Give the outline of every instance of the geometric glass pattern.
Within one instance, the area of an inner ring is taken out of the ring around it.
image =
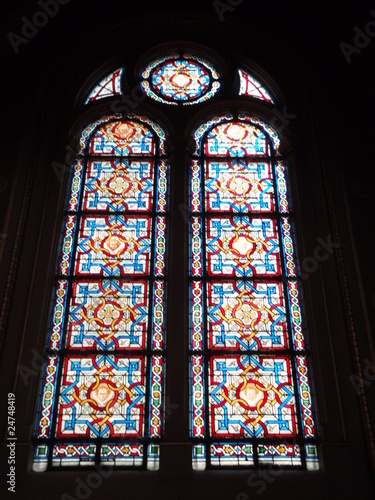
[[[239,95],[244,95],[249,96],[268,102],[275,104],[274,100],[270,95],[266,88],[256,79],[252,76],[242,70],[238,70],[240,78],[240,86]]]
[[[33,470],[38,471],[50,470],[56,467],[74,467],[105,464],[121,467],[139,467],[154,470],[159,467],[160,440],[163,432],[163,401],[165,345],[166,247],[168,216],[168,166],[162,145],[166,137],[160,127],[147,118],[132,115],[132,119],[107,116],[86,128],[80,138],[81,149],[73,166],[56,277],[47,348],[48,355],[42,381],[34,442],[35,448]]]
[[[124,71],[123,66],[102,78],[99,83],[95,85],[86,98],[84,102],[84,105],[104,98],[122,94],[121,85],[122,76]]]
[[[219,77],[218,73],[207,60],[201,58],[190,54],[170,54],[168,56],[154,60],[143,71],[141,84],[143,89],[148,96],[157,101],[166,104],[176,105],[180,103],[187,105],[199,103],[211,98],[220,89]]]
[[[193,444],[193,468],[197,470],[219,467],[259,466],[271,464],[309,469],[318,469],[317,431],[313,413],[313,406],[301,306],[299,277],[297,271],[291,207],[284,162],[278,150],[279,141],[272,128],[255,118],[242,114],[215,117],[195,131],[196,152],[192,160],[190,178],[190,369],[190,433]]]

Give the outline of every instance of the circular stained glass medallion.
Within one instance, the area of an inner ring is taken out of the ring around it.
[[[177,54],[172,54],[165,57],[154,60],[146,67],[142,74],[142,87],[147,95],[153,99],[163,103],[176,105],[180,103],[184,105],[196,104],[211,98],[220,89],[219,74],[208,61],[202,58],[188,54],[181,56]]]

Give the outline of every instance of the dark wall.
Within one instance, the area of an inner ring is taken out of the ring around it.
[[[335,250],[303,283],[319,423],[321,468],[318,472],[291,471],[256,479],[266,484],[264,493],[252,486],[251,471],[191,473],[188,444],[162,447],[163,464],[159,472],[114,472],[86,498],[103,498],[110,495],[143,499],[228,498],[246,500],[260,494],[282,498],[372,498],[375,463],[373,441],[375,414],[375,359],[373,342],[375,319],[374,250],[375,179],[373,150],[375,98],[375,6],[368,2],[344,4],[339,3],[251,1],[195,2],[95,2],[71,0],[60,6],[38,30],[22,27],[43,9],[36,1],[4,5],[1,34],[3,55],[2,88],[2,153],[0,185],[0,288],[2,307],[0,319],[1,393],[1,436],[6,436],[6,401],[9,391],[17,395],[17,498],[59,498],[65,493],[79,499],[77,477],[87,483],[87,473],[62,472],[39,474],[31,473],[31,440],[39,378],[38,364],[44,343],[66,179],[60,179],[50,165],[55,161],[64,162],[67,154],[66,146],[85,123],[98,116],[93,107],[82,110],[81,101],[88,89],[116,63],[126,64],[128,92],[138,84],[137,69],[144,55],[162,46],[196,46],[217,58],[228,78],[240,64],[259,73],[275,92],[279,102],[276,124],[285,141],[283,147],[288,159],[293,190],[301,261],[313,255],[319,238],[336,242]],[[152,110],[175,136],[185,136],[205,114],[230,108],[234,93],[232,83],[227,83],[222,96],[200,113],[193,109],[184,115],[166,113],[161,105]],[[7,449],[3,438],[1,491],[6,492]],[[169,425],[178,427],[187,395],[182,391],[182,404]],[[151,112],[147,101],[142,101],[136,111]],[[111,111],[110,103],[99,104],[102,113]],[[245,99],[244,109],[256,109],[256,105]],[[275,110],[269,110],[269,120],[275,116]]]

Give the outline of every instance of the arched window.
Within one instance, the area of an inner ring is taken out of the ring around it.
[[[35,442],[34,470],[40,471],[59,466],[78,466],[100,464],[158,468],[162,422],[164,325],[168,170],[164,148],[165,134],[157,124],[142,116],[132,116],[124,120],[111,116],[91,124],[81,133],[79,154],[73,168],[54,296],[48,347],[48,360],[43,380]]]
[[[190,255],[183,284],[189,289],[189,366],[178,366],[179,372],[166,375],[181,378],[189,369],[189,405],[190,437],[193,449],[192,466],[195,470],[217,467],[255,467],[273,464],[304,469],[318,469],[316,426],[314,420],[294,242],[293,221],[285,164],[279,150],[280,139],[274,127],[257,117],[276,102],[264,85],[245,71],[238,69],[236,98],[250,108],[252,100],[257,101],[258,114],[232,112],[220,116],[207,110],[207,118],[194,133],[195,149],[190,170],[189,205]],[[87,126],[80,136],[80,150],[72,172],[48,343],[48,359],[42,385],[35,442],[34,470],[99,464],[158,469],[163,426],[165,339],[168,166],[165,148],[166,134],[153,118],[133,114],[106,116]],[[221,75],[207,59],[181,51],[164,55],[149,62],[140,73],[140,82],[150,109],[167,108],[168,119],[181,122],[221,95]],[[97,100],[123,95],[124,70],[120,68],[101,79],[84,100],[93,109]],[[171,294],[181,293],[176,285]]]
[[[315,425],[313,415],[296,267],[290,204],[284,164],[278,151],[279,139],[274,130],[258,119],[244,114],[229,115],[214,118],[200,126],[195,135],[196,149],[190,175],[191,227],[191,256],[190,260],[191,296],[190,312],[191,318],[190,356],[191,434],[193,441],[193,467],[197,470],[212,466],[263,466],[269,463],[313,469],[318,468]]]

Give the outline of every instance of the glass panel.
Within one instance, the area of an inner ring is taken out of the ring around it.
[[[239,114],[238,119],[243,122],[252,124],[260,128],[263,132],[267,134],[271,142],[275,152],[278,153],[279,148],[280,144],[280,139],[277,133],[274,128],[273,128],[268,124],[256,117],[243,114]]]
[[[317,448],[316,446],[311,444],[307,444],[305,447],[306,462],[306,466],[308,470],[319,470],[319,464]]]
[[[153,317],[152,326],[152,344],[151,346],[153,350],[160,350],[164,348],[165,315],[166,306],[165,301],[165,290],[166,286],[164,281],[155,281],[153,285],[153,300],[152,319]]]
[[[227,442],[221,443],[213,443],[211,446],[211,465],[232,466],[250,466],[254,465],[253,456],[253,446],[250,444],[243,444]]]
[[[260,276],[274,276],[280,274],[279,242],[275,219],[251,219],[247,217],[238,216],[231,218],[211,218],[207,219],[206,235],[207,251],[207,271],[210,276],[239,276],[243,277]]]
[[[93,155],[106,155],[117,156],[140,155],[155,155],[155,141],[150,130],[141,124],[132,122],[117,121],[108,123],[96,131],[91,140],[89,152]]]
[[[190,194],[191,212],[200,212],[202,209],[202,204],[201,197],[202,197],[201,190],[201,169],[199,164],[197,161],[193,161],[191,173],[190,188]]]
[[[264,444],[257,447],[259,463],[263,465],[268,464],[273,464],[281,466],[301,466],[302,464],[300,449],[299,445],[293,444],[281,443],[283,444]]]
[[[76,229],[76,225],[77,217],[74,215],[68,215],[66,218],[64,230],[64,235],[62,241],[61,250],[60,263],[59,267],[58,274],[67,276],[69,274],[71,265],[73,243]]]
[[[241,281],[231,283],[225,282],[209,282],[207,292],[208,343],[210,349],[260,350],[267,349],[284,349],[288,347],[288,343],[286,327],[286,311],[281,283]]]
[[[193,441],[193,468],[259,466],[270,464],[308,469],[318,468],[315,427],[303,326],[293,231],[293,218],[287,185],[286,169],[277,151],[280,141],[273,128],[254,117],[239,114],[239,121],[224,116],[216,117],[201,125],[195,134],[196,154],[192,161],[190,181],[190,386],[191,408],[190,430]]]
[[[144,349],[146,345],[146,336],[148,321],[149,297],[148,282],[143,281],[135,282],[120,282],[116,280],[88,281],[75,282],[73,286],[68,319],[67,347],[71,349],[88,350],[109,350],[126,348],[131,349]]]
[[[260,129],[246,123],[234,122],[221,124],[210,131],[204,144],[204,153],[208,156],[232,156],[236,157],[251,156],[263,156],[270,155],[270,149],[264,133]]]
[[[142,444],[134,444],[130,443],[124,444],[116,444],[104,443],[101,448],[101,463],[105,465],[111,466],[142,466],[143,462],[143,448],[144,448]]]
[[[157,437],[161,436],[162,426],[162,403],[163,381],[163,360],[161,356],[155,356],[151,358],[151,360],[150,397],[150,404],[149,435],[152,437]]]
[[[225,162],[221,161],[213,161],[205,162],[205,179],[206,201],[206,210],[212,212],[228,211],[229,212],[274,212],[273,180],[270,163],[256,163],[243,160],[233,160]]]
[[[42,472],[46,470],[47,470],[48,464],[49,446],[45,445],[35,446],[34,459],[32,469],[35,472]]]
[[[149,160],[137,161],[130,161],[126,162],[120,159],[113,161],[99,161],[89,162],[87,170],[83,210],[90,210],[121,211],[127,210],[130,211],[139,211],[148,212],[152,209],[153,195],[154,162]]]
[[[191,419],[191,428],[194,437],[204,437],[205,433],[205,412],[204,395],[205,397],[204,381],[203,360],[202,356],[192,356],[190,370],[191,374],[190,383],[191,413],[190,417]]]
[[[302,356],[297,356],[296,359],[297,376],[299,393],[301,406],[301,417],[302,421],[303,433],[305,437],[314,438],[316,435],[315,427],[312,409],[312,399],[310,387],[308,370],[306,357]]]
[[[165,279],[168,194],[168,165],[161,149],[166,136],[159,126],[144,116],[125,121],[112,120],[108,117],[99,120],[84,130],[80,139],[81,153],[73,168],[61,246],[61,252],[52,307],[48,344],[50,351],[42,383],[35,440],[34,471],[40,471],[60,467],[91,466],[100,462],[108,465],[135,466],[157,470],[159,462],[159,441],[163,431],[164,358],[161,354],[164,346],[166,284]]]
[[[161,161],[158,166],[157,177],[157,191],[156,212],[166,212],[167,208],[168,200],[167,185],[168,187],[168,165],[165,161]]]
[[[191,229],[191,260],[190,264],[191,270],[191,274],[194,276],[201,276],[203,267],[202,237],[202,232],[201,219],[197,217],[198,218],[192,218]]]
[[[159,469],[160,457],[160,445],[154,444],[150,444],[147,448],[147,469],[150,470],[157,470]]]
[[[283,436],[294,437],[296,433],[296,411],[292,375],[291,363],[287,357],[255,356],[222,356],[211,358],[209,370],[209,410],[210,432],[213,437],[266,437]]]
[[[124,70],[124,68],[119,68],[108,75],[101,80],[91,91],[85,100],[84,104],[87,104],[91,102],[96,101],[103,98],[122,94],[121,87],[121,81]]]
[[[191,321],[191,328],[190,333],[191,337],[190,348],[194,351],[203,349],[203,336],[204,332],[203,319],[203,286],[202,282],[198,281],[193,281],[191,285],[190,293]]]
[[[38,424],[37,425],[36,434],[38,438],[49,438],[51,435],[51,429],[53,416],[53,412],[55,404],[56,389],[57,373],[59,365],[59,358],[56,356],[50,356],[48,359],[44,376],[42,393],[40,399],[40,405],[37,420]]]
[[[71,443],[67,444],[61,444],[54,446],[52,453],[52,466],[75,466],[94,465],[95,461],[96,447],[95,445],[83,445]]]
[[[154,272],[155,276],[162,276],[165,274],[166,258],[166,217],[156,217],[156,228],[154,244],[155,261],[154,264]]]
[[[187,54],[180,56],[177,54],[172,54],[163,58],[159,58],[151,62],[144,70],[142,74],[142,86],[146,94],[153,99],[162,103],[175,105],[179,103],[185,104],[195,104],[206,100],[212,97],[220,89],[220,83],[217,81],[219,77],[218,73],[209,62],[201,58]]]
[[[284,255],[284,264],[286,271],[287,277],[296,277],[296,270],[294,254],[294,248],[292,236],[292,229],[289,218],[282,217],[280,221],[282,235]]]
[[[198,97],[208,89],[210,82],[210,76],[204,67],[192,61],[176,60],[164,64],[156,69],[153,74],[152,79],[153,86],[156,92],[167,98],[171,98],[174,100],[189,100]]]
[[[206,447],[203,443],[198,445],[193,445],[192,450],[192,466],[193,470],[205,470],[206,466]]]
[[[66,305],[67,301],[68,283],[66,280],[58,281],[55,291],[55,298],[50,332],[49,347],[52,350],[58,350],[60,349],[62,334],[64,326]]]
[[[78,436],[83,438],[96,437],[139,437],[143,435],[145,412],[145,382],[146,365],[145,358],[112,356],[100,355],[102,356],[69,356],[65,358],[62,369],[58,410],[58,423],[56,431],[56,436],[61,438]]]
[[[282,162],[277,162],[276,169],[277,191],[278,197],[279,209],[280,213],[285,213],[289,212],[289,201],[288,196],[287,183],[285,173],[285,168]]]
[[[79,200],[81,192],[81,185],[83,176],[84,166],[83,161],[79,159],[73,166],[73,172],[71,184],[70,195],[68,207],[68,211],[78,211]]]
[[[253,97],[269,102],[274,103],[274,101],[264,86],[257,80],[249,74],[239,69],[240,82],[240,86],[239,95],[245,95]]]
[[[195,153],[197,154],[203,152],[204,141],[202,141],[203,136],[213,125],[217,125],[220,123],[232,120],[234,115],[228,113],[227,115],[213,117],[212,119],[200,125],[200,127],[195,131],[194,135],[194,139],[196,144],[196,148]]]
[[[94,275],[109,276],[147,275],[150,269],[151,249],[152,219],[147,217],[130,217],[115,215],[105,217],[82,217],[78,240],[76,264],[76,274],[82,276]]]
[[[296,282],[290,281],[288,283],[288,291],[287,289],[290,310],[291,322],[292,334],[294,343],[294,347],[296,351],[300,351],[305,349],[305,344],[303,332],[302,327],[302,317],[300,305],[299,296],[298,286]]]

